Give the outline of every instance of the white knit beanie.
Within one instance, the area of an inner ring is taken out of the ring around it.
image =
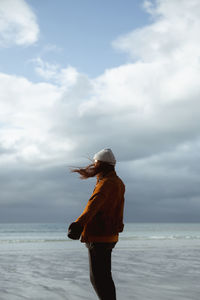
[[[104,149],[100,151],[95,154],[93,158],[94,160],[98,160],[104,162],[105,162],[111,165],[115,165],[116,164],[116,160],[114,155],[111,149]]]

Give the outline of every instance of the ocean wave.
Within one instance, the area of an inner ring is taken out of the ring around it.
[[[119,238],[122,240],[181,240],[179,239],[186,240],[199,240],[200,238],[200,236],[190,235],[168,235],[164,236],[158,235],[159,236],[153,235],[151,236],[123,236]]]
[[[153,235],[151,236],[120,236],[120,240],[124,241],[143,240],[189,240],[200,240],[200,236],[190,235],[172,235],[164,236],[157,235],[159,236]],[[0,239],[0,244],[4,244],[9,243],[9,244],[26,243],[50,243],[69,242],[73,240],[67,239],[61,238],[54,239],[46,238],[26,238],[18,239],[12,238],[8,239]]]
[[[49,242],[47,243],[63,242],[67,242],[70,240],[66,239],[2,239],[1,241],[0,239],[0,244],[9,243],[44,243]]]

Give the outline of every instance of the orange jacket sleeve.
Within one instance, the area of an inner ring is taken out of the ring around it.
[[[96,186],[95,189],[86,206],[82,214],[77,218],[76,222],[78,222],[83,226],[85,226],[96,214],[101,208],[104,204],[109,194],[109,190],[110,182],[101,180]]]

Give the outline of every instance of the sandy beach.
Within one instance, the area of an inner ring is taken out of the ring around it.
[[[18,233],[18,239],[13,240],[13,237],[17,238],[17,231],[11,234],[12,238],[8,238],[9,233],[7,231],[7,241],[5,238],[6,235],[1,232],[0,254],[0,300],[19,300],[23,299],[40,300],[84,300],[82,299],[92,300],[97,299],[89,281],[88,264],[88,256],[86,247],[78,241],[73,241],[65,239],[65,233],[61,227],[59,232],[58,228],[51,236],[57,236],[57,239],[50,240],[50,232],[46,231],[38,234],[36,230],[28,235],[27,232]],[[180,236],[160,235],[144,237],[144,231],[136,234],[133,230],[135,225],[131,223],[125,233],[121,235],[121,240],[113,251],[113,277],[116,283],[117,295],[117,300],[174,300],[198,300],[200,291],[199,283],[200,273],[200,258],[199,254],[200,240],[197,235],[192,237],[191,235],[184,238]]]

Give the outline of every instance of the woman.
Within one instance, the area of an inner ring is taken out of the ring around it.
[[[90,270],[90,280],[100,300],[116,300],[116,295],[115,286],[112,278],[111,267],[111,252],[118,240],[119,232],[122,232],[124,226],[123,221],[124,199],[125,187],[121,179],[116,175],[115,168],[116,161],[111,149],[104,149],[94,155],[94,163],[84,168],[73,169],[72,171],[80,174],[82,179],[86,179],[90,177],[97,176],[97,182],[94,190],[83,212],[76,221],[69,226],[68,233],[68,237],[74,239],[79,239],[81,235],[81,242],[85,242],[88,249]]]

